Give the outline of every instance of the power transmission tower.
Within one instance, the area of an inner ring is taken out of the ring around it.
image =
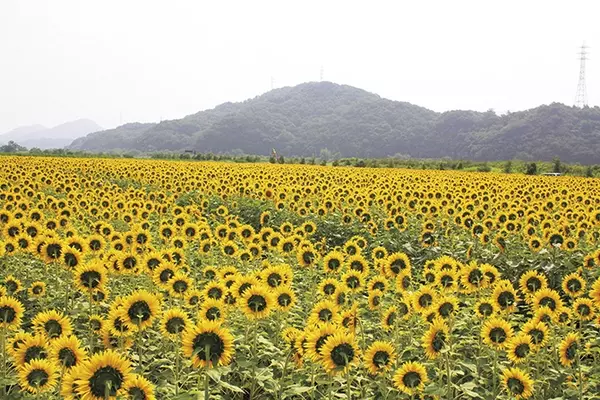
[[[587,58],[587,47],[584,43],[580,49],[579,55],[580,65],[580,70],[579,79],[575,101],[575,106],[581,108],[582,108],[588,105],[587,98],[587,94],[585,80],[585,65]]]

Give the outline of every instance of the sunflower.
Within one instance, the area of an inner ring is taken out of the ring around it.
[[[389,278],[395,278],[400,272],[405,270],[410,271],[411,269],[411,264],[410,260],[406,254],[399,252],[395,252],[387,256],[383,265],[385,274]]]
[[[187,292],[193,288],[193,280],[186,274],[180,270],[174,274],[168,282],[168,289],[171,296],[175,298],[185,298]]]
[[[310,267],[315,265],[318,261],[318,254],[315,248],[309,247],[305,247],[298,250],[296,258],[299,265],[303,267]]]
[[[481,264],[480,268],[484,275],[485,279],[485,286],[491,286],[495,284],[496,282],[500,277],[500,273],[497,269],[497,268],[489,264]]]
[[[111,335],[118,337],[128,337],[136,330],[137,326],[133,324],[129,323],[129,318],[125,309],[121,307],[114,307],[114,303],[108,314],[107,319],[107,327],[110,331]]]
[[[436,274],[436,278],[434,284],[442,290],[446,292],[451,292],[457,289],[458,285],[458,275],[456,271],[452,269],[439,269]]]
[[[508,358],[514,363],[519,363],[524,361],[527,357],[533,350],[533,344],[530,336],[524,333],[520,333],[516,335],[507,343],[506,348]]]
[[[246,290],[241,298],[242,304],[242,310],[247,317],[251,319],[262,319],[268,316],[275,304],[275,301],[272,293],[267,289],[269,288],[262,285],[257,285]]]
[[[324,367],[328,373],[332,374],[341,373],[347,371],[350,367],[358,362],[360,358],[360,350],[354,336],[344,332],[339,331],[330,337],[326,339],[321,350],[322,358],[321,360]]]
[[[428,309],[432,305],[436,299],[436,294],[433,289],[427,286],[422,286],[419,290],[412,295],[412,301],[415,312],[421,313]]]
[[[103,352],[94,354],[89,360],[83,363],[79,369],[79,378],[76,382],[78,386],[76,390],[79,395],[86,400],[96,400],[113,399],[124,392],[124,388],[128,385],[132,377],[131,372],[131,366],[127,358],[115,351],[111,350],[107,350]]]
[[[558,315],[559,310],[553,312],[548,306],[544,306],[535,310],[532,320],[538,322],[542,322],[550,326],[557,321]],[[566,307],[561,307],[560,311],[561,310]]]
[[[369,291],[378,290],[384,293],[388,290],[389,283],[387,279],[383,276],[374,276],[368,283],[367,288]]]
[[[534,270],[529,270],[520,277],[519,283],[519,287],[522,292],[528,295],[532,295],[539,290],[543,289],[547,287],[547,280],[546,276]]]
[[[445,319],[455,314],[459,309],[459,303],[457,298],[453,296],[442,296],[437,298],[435,302],[432,306],[435,310],[439,316]]]
[[[235,280],[235,283],[231,286],[230,290],[238,297],[243,296],[244,292],[249,289],[255,286],[260,284],[259,280],[254,276],[250,276],[238,275]]]
[[[559,294],[555,291],[549,288],[545,288],[538,291],[534,294],[533,299],[533,305],[534,311],[542,307],[548,307],[553,313],[562,308],[563,304]]]
[[[15,363],[17,367],[21,367],[35,359],[47,359],[49,354],[49,344],[47,339],[41,335],[31,335],[24,338],[23,342],[16,350],[14,354]]]
[[[178,267],[174,264],[170,262],[165,262],[158,266],[154,271],[153,276],[153,280],[156,285],[161,288],[165,290],[169,290],[169,285],[168,283],[178,270]]]
[[[470,262],[461,272],[460,281],[465,290],[464,289],[465,293],[471,293],[475,292],[481,288],[484,284],[485,280],[483,273],[479,267],[476,262]]]
[[[346,259],[345,264],[348,271],[352,270],[362,274],[367,277],[370,269],[368,261],[360,254],[356,254],[351,256]]]
[[[127,394],[128,398],[132,400],[155,400],[156,398],[154,394],[155,388],[152,383],[142,376],[137,374],[133,374],[131,378],[124,386],[123,392]]]
[[[9,275],[4,278],[4,282],[3,285],[6,289],[7,294],[12,295],[16,294],[21,291],[22,288],[22,284],[20,280],[11,275]]]
[[[161,333],[166,336],[174,340],[179,338],[183,331],[187,329],[192,326],[192,322],[187,313],[179,308],[171,308],[164,312],[161,319],[160,328]]]
[[[290,310],[296,303],[296,296],[294,292],[291,287],[285,286],[281,286],[275,290],[273,294],[275,299],[276,307],[280,310],[286,312]]]
[[[341,326],[354,332],[358,323],[359,314],[358,303],[353,303],[351,307],[341,313]]]
[[[13,330],[19,328],[21,324],[22,319],[24,312],[24,308],[21,302],[15,298],[10,296],[2,296],[0,299],[0,328]]]
[[[341,329],[332,324],[326,323],[327,324],[322,324],[316,327],[309,328],[305,333],[306,339],[305,348],[307,357],[316,362],[322,359],[323,352],[322,354],[323,347],[326,341],[337,333]]]
[[[591,299],[587,298],[579,298],[574,301],[573,306],[573,314],[583,321],[588,321],[594,318],[595,314],[594,308],[594,303]]]
[[[8,354],[14,359],[16,359],[16,355],[18,350],[20,346],[24,344],[26,340],[30,339],[32,336],[32,334],[21,331],[19,331],[12,336],[8,339],[8,343],[6,345],[6,350]]]
[[[397,294],[401,294],[406,292],[410,288],[412,281],[411,271],[405,270],[397,275],[396,274],[395,283],[395,289]]]
[[[446,345],[449,338],[449,328],[443,319],[437,316],[429,326],[428,330],[425,333],[422,338],[422,345],[428,358],[433,360],[437,358]]]
[[[227,290],[226,286],[220,282],[214,281],[207,283],[202,292],[202,296],[205,298],[210,298],[218,300],[222,299],[224,297]]]
[[[533,392],[533,381],[529,375],[529,374],[518,368],[506,368],[502,374],[502,380],[504,388],[506,389],[510,397],[514,396],[517,400],[526,399],[532,396]]]
[[[51,310],[38,313],[32,321],[33,328],[36,333],[44,335],[49,339],[56,339],[63,336],[69,336],[72,332],[72,325],[70,319],[55,310]]]
[[[476,303],[474,307],[476,314],[480,318],[487,318],[495,314],[498,310],[494,301],[483,299]]]
[[[50,350],[50,359],[56,364],[68,369],[78,366],[87,356],[86,352],[83,349],[80,342],[76,336],[72,335],[68,336],[63,336],[54,341],[51,345]]]
[[[38,395],[38,394],[51,391],[57,385],[58,371],[55,365],[47,360],[40,360],[34,359],[18,371],[18,378],[20,387],[30,393]]]
[[[331,323],[335,324],[339,323],[340,317],[339,313],[339,309],[336,303],[330,300],[321,300],[313,306],[313,308],[308,318],[307,323],[309,325],[316,325],[324,323]]]
[[[77,389],[78,385],[77,382],[79,375],[79,367],[74,367],[64,373],[61,384],[60,390],[60,394],[64,400],[78,400],[81,398],[77,393]]]
[[[565,276],[562,281],[562,287],[563,291],[572,297],[577,297],[583,294],[586,287],[586,283],[584,279],[577,273],[572,273]]]
[[[345,257],[344,253],[337,251],[330,251],[323,259],[323,268],[326,273],[338,273],[343,267],[345,261]]]
[[[33,298],[40,298],[44,296],[46,292],[46,286],[45,282],[39,281],[37,281],[32,283],[28,290],[28,295]]]
[[[90,315],[88,319],[88,325],[91,330],[96,333],[99,333],[105,325],[106,321],[102,316],[98,315]]]
[[[532,345],[532,349],[536,351],[544,347],[549,341],[550,334],[548,326],[544,322],[533,320],[531,320],[522,326],[522,332],[530,337]]]
[[[496,317],[492,317],[485,322],[481,331],[481,336],[484,342],[492,347],[499,349],[503,349],[513,336],[513,329],[507,321]]]
[[[421,363],[415,362],[406,362],[395,373],[393,377],[393,383],[396,388],[402,392],[411,396],[423,390],[428,379],[427,371]]]
[[[198,315],[198,321],[213,321],[221,323],[225,320],[226,313],[225,310],[225,304],[221,300],[217,300],[208,298],[202,304],[199,310]]]
[[[154,320],[160,312],[160,299],[155,295],[143,290],[138,290],[127,297],[123,304],[125,322],[131,325],[135,326],[141,330],[145,329],[151,326]]]
[[[99,262],[91,262],[93,263],[82,264],[74,271],[75,283],[76,287],[83,292],[92,291],[104,286],[107,280],[107,271],[103,264]]]
[[[368,347],[364,355],[364,362],[370,374],[373,375],[379,374],[390,370],[396,359],[396,354],[394,346],[391,342],[381,341],[376,341]]]
[[[192,363],[196,368],[209,366],[213,367],[227,365],[231,362],[233,350],[233,337],[227,328],[222,328],[219,323],[211,321],[206,321],[201,324],[193,326],[184,332],[182,340],[183,351],[185,356],[192,359]]]
[[[364,275],[356,271],[346,271],[342,276],[342,281],[344,285],[350,292],[355,293],[359,292],[363,289],[365,285],[364,281],[365,279]]]
[[[502,312],[509,313],[516,311],[516,305],[518,301],[518,296],[516,291],[510,282],[506,280],[502,280],[497,283],[492,294],[492,298],[498,310]]]
[[[319,283],[319,287],[318,291],[325,296],[334,296],[339,289],[340,287],[340,282],[335,279],[331,278],[326,278]]]

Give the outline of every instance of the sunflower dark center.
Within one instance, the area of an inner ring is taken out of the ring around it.
[[[32,292],[37,295],[41,294],[43,291],[43,287],[39,285],[37,285],[32,288]]]
[[[440,282],[442,286],[447,288],[452,286],[454,282],[454,278],[450,275],[442,275],[440,279]]]
[[[306,251],[302,254],[302,258],[305,264],[311,264],[313,261],[315,257],[314,253],[311,251]]]
[[[49,320],[44,324],[44,328],[49,338],[53,339],[54,338],[60,337],[62,334],[63,330],[62,326],[60,322],[56,320]]]
[[[427,293],[420,295],[418,301],[420,306],[426,308],[424,307],[429,307],[431,304],[433,299],[431,295]]]
[[[446,317],[450,315],[454,310],[454,305],[450,302],[443,302],[438,309],[439,312],[442,317]]]
[[[185,323],[183,318],[179,317],[171,317],[166,323],[166,330],[171,334],[177,334],[181,332],[185,329]]]
[[[173,284],[172,286],[174,291],[178,293],[183,293],[187,290],[189,286],[187,282],[184,280],[176,280]]]
[[[565,352],[566,357],[568,360],[572,360],[576,357],[577,349],[578,351],[578,346],[577,342],[574,342],[568,346]]]
[[[9,293],[13,293],[18,289],[18,285],[17,282],[10,280],[9,280],[5,282],[5,286],[7,290]]]
[[[435,352],[439,352],[444,347],[446,340],[446,336],[444,332],[443,331],[439,331],[437,332],[436,332],[431,342],[431,346]]]
[[[202,361],[209,361],[212,365],[216,364],[219,359],[223,354],[225,350],[225,345],[221,337],[217,334],[213,332],[205,332],[197,335],[194,339],[192,345],[194,354]]]
[[[586,316],[590,315],[591,311],[590,307],[586,304],[579,304],[577,307],[577,313],[582,316]]]
[[[62,248],[61,248],[60,244],[49,244],[47,247],[46,252],[48,256],[49,257],[53,259],[57,259],[61,256],[62,252]]]
[[[404,316],[408,314],[409,312],[409,308],[407,304],[403,302],[399,302],[397,307],[398,309],[398,313],[400,316]]]
[[[285,293],[281,293],[277,298],[277,303],[278,301],[279,306],[283,307],[287,307],[291,302],[291,298],[289,294]]]
[[[530,347],[528,343],[522,343],[518,345],[517,345],[514,350],[514,354],[519,358],[523,358],[527,356],[528,355],[530,351]]]
[[[137,387],[133,387],[128,390],[129,397],[130,399],[135,400],[146,400],[147,398],[146,394],[141,388]]]
[[[527,280],[526,285],[527,289],[531,292],[534,292],[542,288],[542,283],[540,279],[536,277],[532,277]]]
[[[276,273],[270,273],[267,279],[267,283],[272,287],[277,287],[281,284],[283,280],[280,274]]]
[[[221,315],[221,310],[217,307],[210,307],[206,312],[205,314],[207,319],[211,321],[219,319]]]
[[[129,329],[122,319],[120,318],[122,317],[118,317],[113,321],[113,325],[116,331],[121,332],[127,332],[130,330]],[[137,320],[137,317],[133,317],[136,318]]]
[[[99,286],[101,279],[101,274],[97,271],[92,271],[94,270],[90,271],[87,271],[83,272],[80,276],[80,280],[83,286],[89,289],[93,289]]]
[[[331,352],[331,359],[336,366],[337,367],[344,367],[348,365],[348,364],[352,362],[355,356],[355,352],[353,346],[348,343],[341,343],[334,347]]]
[[[406,268],[406,264],[404,260],[402,259],[396,259],[390,263],[390,270],[395,274],[401,273],[400,272],[400,271]]]
[[[375,282],[372,287],[374,289],[372,290],[377,290],[384,291],[385,289],[385,284],[383,282],[379,281]]]
[[[123,261],[123,265],[125,269],[130,270],[135,268],[137,264],[137,259],[134,257],[126,257]]]
[[[31,346],[26,350],[24,359],[25,363],[29,363],[31,361],[35,359],[46,359],[47,357],[47,353],[45,348],[41,346]]]
[[[247,302],[249,308],[254,312],[260,312],[264,311],[267,307],[267,302],[264,296],[258,294],[254,294],[249,297],[249,298]]]
[[[323,286],[323,292],[327,295],[332,295],[336,290],[336,286],[333,284],[329,283]]]
[[[373,306],[379,306],[381,304],[381,300],[380,296],[373,296],[372,301]]]
[[[320,337],[319,337],[315,343],[315,351],[319,354],[321,354],[321,349],[327,340],[327,339],[333,335],[329,334],[325,334]]]
[[[431,273],[430,271],[425,274],[425,278],[427,282],[431,283],[435,281],[436,276],[432,271]]]
[[[35,387],[44,387],[48,382],[49,378],[49,374],[45,370],[41,369],[32,369],[27,376],[27,381],[30,386]]]
[[[479,269],[475,269],[470,272],[468,276],[468,281],[473,285],[479,285],[483,278],[483,274]]]
[[[338,270],[340,266],[341,265],[340,260],[333,258],[335,259],[332,259],[328,260],[327,266],[329,270],[334,271]]]
[[[504,291],[499,294],[498,299],[498,304],[503,308],[509,307],[513,305],[515,301],[515,297],[513,293],[510,291]]]
[[[543,331],[539,329],[533,329],[529,331],[529,335],[531,338],[533,343],[536,345],[543,342],[545,336]]]
[[[382,368],[388,365],[390,361],[390,355],[387,351],[379,350],[373,356],[372,363],[378,368]]]
[[[505,342],[507,338],[507,334],[505,330],[503,328],[499,327],[496,327],[492,328],[489,334],[491,341],[495,343],[500,344]]]
[[[199,300],[200,300],[198,296],[196,295],[194,295],[188,298],[188,304],[190,305],[194,305],[198,304]]]
[[[479,305],[478,309],[481,315],[486,316],[490,316],[493,312],[493,307],[491,304],[487,303],[483,303]]]
[[[414,371],[408,371],[402,378],[402,382],[406,387],[410,388],[414,388],[418,387],[421,383],[422,379],[421,380],[421,376],[418,372]]]
[[[513,377],[512,377],[507,380],[507,386],[511,392],[512,394],[519,395],[523,393],[525,389],[525,387],[523,383],[520,379]]]
[[[223,293],[221,289],[217,287],[213,287],[212,289],[211,287],[207,293],[209,298],[217,299],[217,300],[221,298]]]
[[[365,268],[365,267],[362,262],[358,261],[353,261],[350,266],[351,269],[359,272],[363,272]]]
[[[15,320],[16,316],[16,310],[8,305],[3,305],[5,306],[0,307],[0,323],[11,323]]]
[[[539,303],[541,307],[545,306],[549,308],[553,311],[556,309],[556,302],[552,297],[548,297],[548,296],[542,298]]]
[[[148,320],[151,316],[152,312],[149,304],[146,301],[140,300],[133,303],[128,309],[128,315],[131,320],[135,323],[140,323]]]
[[[395,312],[390,312],[386,319],[386,321],[387,325],[391,326],[395,323],[397,315]]]
[[[319,320],[326,322],[331,320],[333,316],[333,312],[331,310],[327,309],[323,309],[318,312],[318,316]]]
[[[90,322],[91,329],[94,331],[97,331],[101,329],[102,325],[100,321],[96,319],[92,319]]]
[[[577,279],[570,279],[567,283],[567,287],[571,292],[576,293],[582,290],[582,286],[581,282]]]
[[[68,348],[64,348],[60,350],[58,354],[58,358],[61,364],[62,365],[68,368],[72,367],[77,364],[77,359],[75,354],[72,349]]]
[[[111,366],[106,366],[97,370],[88,381],[91,393],[98,398],[104,398],[106,394],[113,397],[115,396],[121,387],[123,382],[123,374],[117,369]]]
[[[162,283],[166,283],[167,282],[173,277],[174,273],[173,271],[169,269],[164,269],[166,270],[161,271],[160,276],[160,280]]]
[[[357,288],[360,284],[360,280],[358,277],[354,276],[350,276],[346,281],[348,287],[352,289],[353,289]]]

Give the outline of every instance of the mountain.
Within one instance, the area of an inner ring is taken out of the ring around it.
[[[492,111],[482,112],[459,110],[439,113],[405,102],[393,101],[354,87],[326,82],[313,82],[273,90],[255,98],[239,103],[228,103],[176,120],[166,121],[156,124],[127,124],[111,130],[95,132],[74,141],[68,148],[75,150],[100,151],[139,151],[143,152],[196,150],[205,153],[242,152],[248,154],[269,155],[272,147],[285,156],[318,156],[323,149],[343,157],[385,157],[399,155],[421,158],[451,157],[455,159],[498,160],[518,158],[525,160],[550,160],[555,157],[567,162],[600,163],[600,108],[576,108],[555,103],[520,112],[497,115]]]
[[[36,125],[21,127],[15,129],[0,136],[0,143],[6,143],[10,141],[14,141],[23,146],[30,148],[36,147],[41,149],[56,148],[62,148],[69,145],[74,139],[103,129],[98,124],[88,119],[81,119],[69,122],[50,128],[46,128],[41,125]]]

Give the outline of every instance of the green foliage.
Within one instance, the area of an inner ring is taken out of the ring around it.
[[[166,121],[156,124],[126,124],[115,129],[93,133],[72,143],[70,150],[104,151],[179,152],[189,149],[204,153],[224,154],[236,151],[246,154],[269,155],[274,146],[279,153],[289,156],[317,155],[326,161],[339,157],[382,158],[399,154],[416,158],[437,158],[468,159],[484,161],[514,159],[551,161],[555,156],[566,162],[597,163],[600,159],[600,108],[596,107],[580,109],[555,103],[520,112],[497,115],[493,112],[453,111],[438,113],[409,103],[392,101],[353,87],[325,82],[313,82],[274,90],[253,99],[240,103],[228,103],[178,120]]]
[[[536,175],[537,173],[537,164],[535,163],[530,163],[525,165],[525,173],[528,175]]]

